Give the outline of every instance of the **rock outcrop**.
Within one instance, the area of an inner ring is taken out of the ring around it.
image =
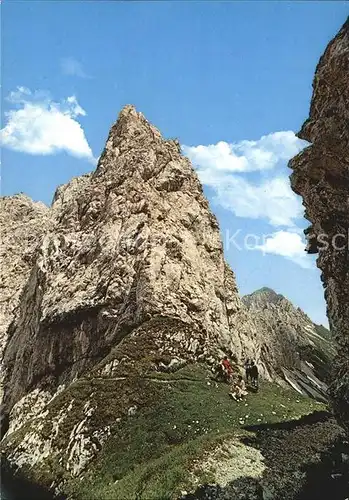
[[[337,35],[330,43],[318,63],[313,84],[313,93],[309,117],[298,134],[301,139],[306,140],[312,144],[289,162],[293,170],[291,181],[294,191],[302,196],[306,218],[312,223],[307,232],[309,253],[318,253],[317,265],[321,269],[328,309],[328,315],[331,329],[338,345],[338,355],[335,367],[331,389],[335,410],[341,421],[349,429],[349,250],[348,246],[349,224],[349,160],[348,156],[349,142],[349,19]]]
[[[269,379],[283,383],[289,384],[300,393],[309,395],[317,399],[327,400],[327,383],[330,369],[335,353],[334,344],[330,337],[330,332],[324,327],[314,324],[310,319],[300,308],[296,308],[291,302],[282,295],[268,288],[263,288],[243,297],[244,303],[257,328],[258,335],[255,341],[258,366],[267,374]]]

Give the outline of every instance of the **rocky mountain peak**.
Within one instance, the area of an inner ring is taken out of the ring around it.
[[[113,138],[114,142],[114,146],[123,144],[124,149],[131,140],[133,142],[133,146],[138,142],[142,144],[148,140],[151,141],[161,140],[162,138],[160,131],[147,120],[141,112],[137,112],[136,108],[132,105],[126,105],[120,112],[117,121],[112,127],[109,136]]]
[[[27,393],[43,387],[53,394],[60,384],[67,384],[91,368],[122,342],[131,342],[130,335],[143,325],[150,348],[161,356],[175,356],[194,360],[221,349],[230,349],[239,359],[247,346],[247,318],[242,322],[242,305],[238,296],[234,275],[225,261],[217,220],[210,210],[198,178],[188,159],[182,156],[176,143],[162,138],[160,132],[131,106],[126,106],[111,130],[95,173],[74,179],[57,190],[50,213],[55,227],[44,234],[33,258],[29,282],[23,285],[20,309],[16,311],[11,338],[7,346],[4,359],[6,377],[5,404],[9,411]],[[139,347],[144,357],[146,348]],[[132,350],[131,358],[137,354]]]
[[[286,300],[283,296],[277,293],[272,289],[267,287],[263,287],[255,291],[250,294],[243,297],[244,303],[250,307],[254,305],[254,306],[259,307],[263,305],[274,304],[278,303],[280,300],[284,299]]]
[[[111,128],[107,141],[105,149],[99,160],[96,172],[97,174],[104,173],[107,167],[117,173],[125,169],[129,175],[134,175],[134,172],[126,169],[131,166],[121,161],[117,161],[120,156],[125,160],[129,155],[133,155],[133,159],[139,160],[141,164],[146,164],[146,173],[143,169],[139,172],[143,178],[157,173],[156,167],[157,159],[157,155],[163,155],[173,159],[178,159],[180,155],[180,151],[177,144],[176,146],[173,141],[165,141],[162,137],[160,131],[147,120],[142,113],[136,111],[135,107],[131,105],[127,105],[121,111],[116,122]]]

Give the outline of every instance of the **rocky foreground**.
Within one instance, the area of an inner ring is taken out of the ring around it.
[[[251,392],[242,403],[234,403],[228,395],[229,388],[226,384],[213,382],[211,373],[204,364],[192,364],[174,372],[149,374],[143,388],[149,391],[152,385],[152,399],[128,414],[118,418],[111,426],[111,434],[84,472],[72,478],[52,459],[45,468],[35,469],[16,476],[48,485],[52,472],[65,483],[59,489],[65,493],[58,498],[91,499],[155,500],[160,499],[263,500],[267,498],[293,500],[332,499],[343,500],[349,479],[348,470],[349,448],[342,429],[338,426],[323,404],[272,383],[263,382],[258,393]],[[98,387],[94,382],[94,390],[108,384],[110,399],[99,403],[104,406],[99,415],[109,415],[109,422],[120,406],[113,384],[105,379]],[[82,382],[74,387],[74,395],[77,402],[86,399],[86,393],[81,393]],[[31,491],[32,485],[22,481],[17,487],[21,493]],[[35,489],[33,499],[48,498],[42,490]],[[308,491],[325,493],[326,496],[311,496]],[[68,434],[70,422],[66,420],[66,427]]]
[[[131,106],[126,106],[113,126],[96,170],[57,189],[51,208],[32,202],[25,194],[1,199],[3,247],[2,283],[4,294],[1,309],[3,439],[1,445],[5,478],[17,477],[63,498],[88,499],[231,498],[265,500],[314,498],[316,470],[321,470],[323,491],[333,491],[332,499],[343,500],[349,452],[343,431],[328,413],[326,403],[327,380],[335,351],[328,332],[315,325],[286,299],[265,288],[240,300],[233,273],[224,259],[218,224],[208,205],[196,174],[177,142],[163,139],[159,131]],[[245,402],[237,403],[230,399],[228,385],[214,381],[212,368],[226,352],[233,359],[236,373],[247,357],[254,358],[260,368],[262,381],[259,393],[250,392]],[[343,350],[338,365],[342,371],[346,358],[345,324],[345,265],[339,256],[337,274],[325,275],[330,308],[336,303],[330,319]],[[330,68],[336,67],[337,55],[347,51],[347,24],[327,51],[335,57]],[[335,386],[337,395],[347,388],[345,371]],[[280,450],[288,450],[285,458]],[[334,193],[327,200],[336,200]]]

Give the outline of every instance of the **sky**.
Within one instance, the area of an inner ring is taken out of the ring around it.
[[[308,114],[315,67],[327,44],[344,22],[349,10],[346,2],[261,2],[154,2],[52,1],[46,2],[2,0],[2,81],[1,94],[2,116],[0,143],[2,147],[2,195],[24,192],[34,199],[50,204],[57,185],[67,182],[73,177],[91,171],[103,149],[110,128],[124,104],[133,104],[168,138],[178,138],[184,154],[190,158],[204,186],[204,191],[219,221],[226,257],[236,275],[240,293],[244,295],[264,286],[271,287],[308,313],[314,322],[327,324],[323,290],[314,257],[305,254],[303,230],[306,226],[301,200],[290,190],[288,160],[308,145],[295,136]]]

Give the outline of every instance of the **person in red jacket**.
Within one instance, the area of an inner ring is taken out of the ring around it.
[[[227,356],[224,356],[224,358],[221,363],[222,363],[223,371],[225,373],[228,380],[228,382],[231,378],[233,370],[230,362]]]

